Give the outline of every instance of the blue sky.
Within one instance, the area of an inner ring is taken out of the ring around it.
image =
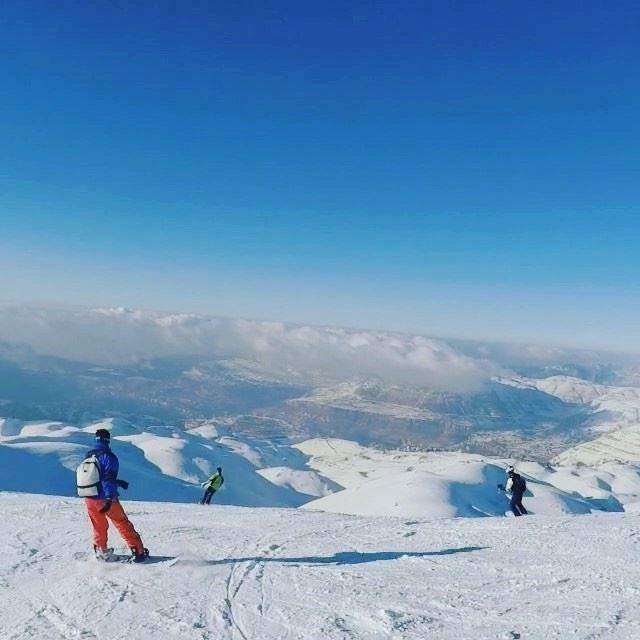
[[[422,332],[430,334],[640,350],[639,224],[640,94],[640,7],[634,2],[232,2],[8,2],[0,6],[0,86],[0,301],[116,305]]]

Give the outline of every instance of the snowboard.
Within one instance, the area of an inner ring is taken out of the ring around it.
[[[96,557],[94,553],[90,551],[82,551],[74,554],[74,560],[85,561],[92,561],[98,563],[118,563],[136,565],[147,565],[152,564],[165,563],[169,566],[173,566],[178,562],[179,558],[174,556],[158,556],[150,555],[142,562],[134,563],[130,554],[114,552],[103,558]]]

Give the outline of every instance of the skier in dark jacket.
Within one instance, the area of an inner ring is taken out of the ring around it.
[[[527,515],[528,513],[522,503],[522,498],[526,490],[526,482],[523,477],[512,469],[508,472],[509,478],[507,482],[507,491],[511,491],[511,496],[510,507],[515,516]]]
[[[205,487],[205,492],[201,500],[201,504],[210,504],[211,498],[222,485],[224,483],[224,479],[222,475],[222,467],[217,467],[216,473],[211,476],[208,480],[204,482],[201,486]]]
[[[119,460],[110,448],[110,432],[105,429],[98,429],[95,434],[96,440],[95,448],[88,452],[87,457],[95,455],[97,459],[100,476],[97,495],[85,498],[86,509],[93,529],[94,551],[97,557],[105,559],[110,555],[111,550],[107,548],[107,535],[110,519],[131,551],[133,562],[140,562],[145,560],[148,555],[140,536],[126,515],[118,499],[118,487],[128,489],[128,482],[117,479],[119,467]]]

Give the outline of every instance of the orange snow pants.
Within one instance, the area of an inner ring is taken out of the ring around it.
[[[136,531],[133,525],[127,517],[121,505],[118,501],[113,500],[109,510],[105,513],[100,513],[100,509],[104,506],[106,500],[85,498],[85,503],[87,511],[93,530],[93,539],[94,543],[99,549],[107,549],[107,535],[109,523],[108,520],[112,522],[129,548],[135,548],[138,552],[142,553],[144,548],[140,536]]]

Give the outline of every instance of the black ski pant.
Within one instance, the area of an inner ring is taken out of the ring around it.
[[[522,493],[518,494],[513,494],[511,499],[510,504],[511,509],[515,516],[525,515],[528,513],[524,506],[523,507],[522,500],[523,494]]]
[[[201,501],[201,504],[210,504],[212,496],[215,494],[216,490],[210,488],[206,488],[205,492]]]

